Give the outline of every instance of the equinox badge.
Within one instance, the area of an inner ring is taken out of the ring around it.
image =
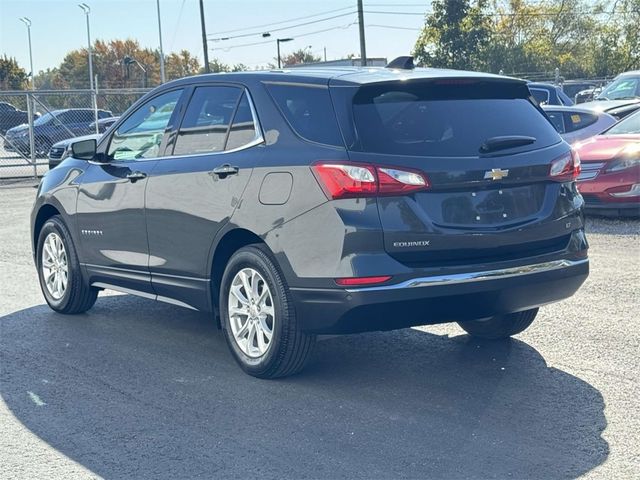
[[[508,169],[504,170],[499,168],[495,168],[493,169],[485,172],[484,179],[500,180],[501,179],[507,177],[509,173]]]

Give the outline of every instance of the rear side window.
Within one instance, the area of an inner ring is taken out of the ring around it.
[[[528,94],[526,87],[518,84],[493,84],[489,82],[449,83],[443,80],[442,84],[435,82],[422,82],[414,85],[395,83],[361,88],[353,99],[353,113],[358,140],[352,148],[359,151],[377,153],[418,156],[478,156],[482,145],[490,138],[501,136],[520,136],[535,137],[535,142],[505,152],[520,152],[545,147],[559,142],[560,138],[553,126],[527,98]]]
[[[197,87],[190,100],[177,136],[173,155],[202,154],[200,153],[220,152],[224,150],[229,127],[242,92],[241,88],[222,86]]]
[[[578,112],[564,112],[564,121],[566,132],[571,132],[585,128],[591,125],[597,121],[597,116],[593,114]]]
[[[267,89],[289,124],[299,136],[309,141],[334,146],[344,146],[337,124],[328,88],[313,86],[306,86],[279,84],[266,84]]]
[[[549,100],[549,92],[545,90],[531,88],[530,91],[532,95],[538,103],[539,104],[548,104]]]

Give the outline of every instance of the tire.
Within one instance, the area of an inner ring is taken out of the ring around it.
[[[285,279],[269,251],[260,244],[254,244],[240,249],[232,255],[227,265],[221,282],[219,307],[222,327],[229,348],[236,361],[246,373],[255,377],[267,379],[289,376],[302,370],[311,355],[315,342],[315,336],[302,332]],[[246,295],[246,284],[252,295]]]
[[[75,247],[68,229],[60,217],[56,215],[46,221],[39,234],[36,253],[36,261],[41,289],[50,308],[57,312],[64,314],[77,314],[85,312],[93,306],[97,298],[98,289],[91,287],[84,279]],[[50,255],[52,251],[56,250],[56,245],[61,245],[65,255]],[[56,278],[60,277],[60,287],[64,283],[64,288],[57,288]],[[63,281],[66,266],[66,283]],[[58,270],[51,275],[51,269]],[[47,279],[51,280],[48,286]]]
[[[478,338],[494,340],[507,338],[520,333],[530,326],[535,319],[538,312],[538,308],[529,310],[492,317],[488,319],[467,321],[458,323],[469,335]]]

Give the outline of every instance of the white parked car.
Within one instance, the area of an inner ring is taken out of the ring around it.
[[[542,107],[563,139],[570,144],[589,138],[600,133],[618,121],[616,118],[604,112],[599,112],[575,106],[570,107],[553,105]]]

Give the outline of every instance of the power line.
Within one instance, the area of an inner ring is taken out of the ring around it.
[[[357,20],[345,25],[332,27],[320,30],[295,35],[295,39],[317,34],[340,29],[347,29],[356,24],[357,24]],[[210,50],[215,50],[228,51],[232,49],[253,46],[271,44],[276,40],[270,40],[268,41],[264,41],[241,44],[224,47],[211,48]]]
[[[353,7],[349,6],[350,7],[344,7],[337,9],[325,11],[314,14],[293,18],[276,22],[239,28],[223,31],[215,32],[215,35],[219,35],[227,33],[231,33],[255,29],[288,23],[292,22],[329,14],[338,12],[346,10],[353,10]]]
[[[423,29],[417,28],[406,27],[400,26],[390,25],[372,24],[368,24],[367,27],[374,27],[392,29],[404,30],[415,31],[420,31]]]
[[[297,27],[306,26],[331,20],[351,15],[355,13],[355,10],[350,12],[344,13],[324,18],[298,24],[290,26],[273,29],[269,30],[269,33],[292,29]],[[233,36],[220,38],[210,38],[209,41],[216,41],[250,37],[251,36],[261,35],[266,32],[260,31]]]

